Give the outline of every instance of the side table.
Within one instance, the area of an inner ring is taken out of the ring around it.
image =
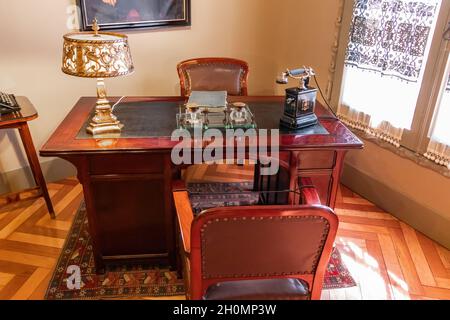
[[[0,129],[18,129],[28,160],[30,166],[36,183],[40,189],[41,194],[44,198],[50,215],[53,220],[55,217],[55,213],[41,168],[28,125],[28,121],[34,120],[38,117],[38,113],[27,97],[16,97],[17,101],[21,108],[20,111],[12,113],[0,115]]]

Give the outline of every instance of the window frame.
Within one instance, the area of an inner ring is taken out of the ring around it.
[[[450,22],[450,0],[442,0],[431,45],[417,102],[412,123],[410,130],[404,130],[403,136],[401,141],[400,146],[421,154],[425,153],[430,139],[431,128],[435,112],[441,92],[442,84],[446,70],[447,63],[447,59],[450,59],[449,53],[450,45],[450,41],[444,40],[443,35]],[[341,27],[335,65],[336,65],[336,72],[334,76],[333,87],[331,94],[331,104],[337,109],[342,100],[344,77],[345,56],[347,45],[349,41],[353,11],[353,7],[356,0],[342,0],[344,8],[341,23]]]

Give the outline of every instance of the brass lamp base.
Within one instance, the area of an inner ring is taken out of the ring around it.
[[[119,122],[115,123],[117,124],[98,124],[90,123],[90,124],[86,129],[87,132],[95,137],[103,136],[116,135],[120,135],[122,127],[124,125]]]
[[[98,99],[96,103],[95,114],[86,130],[87,132],[95,137],[97,136],[120,135],[123,125],[118,121],[116,116],[112,113],[112,109],[110,104],[106,97],[106,91],[104,81],[103,79],[97,79],[97,95]]]

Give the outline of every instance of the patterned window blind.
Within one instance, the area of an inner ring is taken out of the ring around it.
[[[416,82],[422,69],[427,44],[436,13],[438,2],[434,0],[409,1],[391,0],[356,0],[353,16],[350,39],[347,50],[345,64],[351,66],[376,72],[408,81]]]
[[[342,102],[339,108],[338,113],[343,122],[352,127],[366,132],[382,139],[399,147],[404,129],[410,129],[418,96],[431,41],[435,26],[440,6],[442,0],[355,0],[352,21],[345,59]]]

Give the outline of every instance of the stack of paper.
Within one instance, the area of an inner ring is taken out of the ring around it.
[[[188,101],[188,103],[194,103],[201,107],[207,107],[208,109],[213,108],[219,108],[223,109],[227,104],[227,91],[192,91]]]

